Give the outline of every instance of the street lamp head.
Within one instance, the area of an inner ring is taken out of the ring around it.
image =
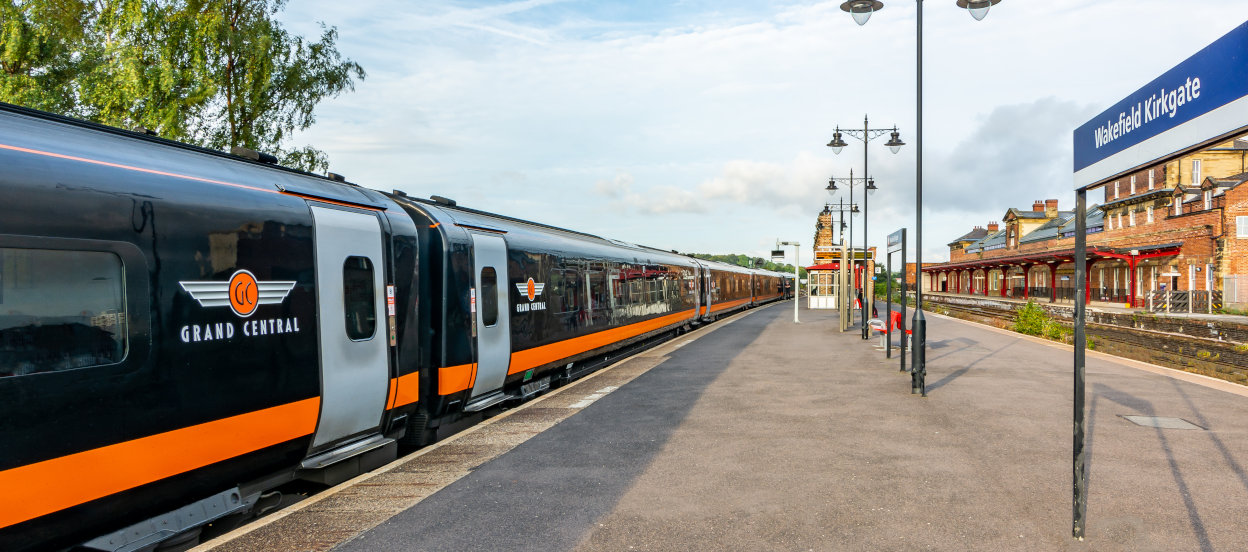
[[[844,11],[850,13],[857,24],[861,26],[866,24],[873,12],[882,9],[883,3],[878,0],[847,0],[841,4],[840,8]]]
[[[859,211],[858,205],[855,204],[851,206],[850,212],[853,213],[858,213]]]
[[[889,147],[892,153],[897,154],[902,146],[906,144],[899,138],[899,132],[895,127],[891,134],[890,140],[885,145]]]
[[[839,189],[835,183],[835,177],[829,179],[828,186],[824,189],[831,195],[835,195],[835,192]]]
[[[847,144],[842,138],[842,134],[839,129],[834,132],[834,138],[826,145],[832,148],[834,154],[839,154],[841,151]]]
[[[867,180],[866,189],[868,193],[872,193],[878,189],[875,185],[874,180],[875,179],[871,178]]]
[[[956,4],[958,7],[967,9],[971,16],[978,21],[985,18],[991,6],[998,4],[1002,0],[957,0]]]

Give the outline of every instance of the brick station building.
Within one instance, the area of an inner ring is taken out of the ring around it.
[[[1155,290],[1222,292],[1225,306],[1242,309],[1248,304],[1248,183],[1248,139],[1240,137],[1165,163],[1144,167],[1105,186],[1105,202],[1087,209],[1087,300],[1146,306],[1148,293]],[[923,265],[924,289],[938,292],[1035,299],[1053,302],[1075,300],[1074,255],[1076,223],[1073,210],[1061,210],[1056,198],[1034,202],[1030,208],[1010,208],[999,222],[976,228],[949,243],[949,263]]]

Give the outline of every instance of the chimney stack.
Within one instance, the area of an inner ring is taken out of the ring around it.
[[[989,222],[987,228],[988,232],[996,232],[999,230],[999,226],[998,222],[993,221],[995,222]]]
[[[1045,203],[1040,200],[1036,200],[1033,204],[1033,212],[1043,212],[1045,209]]]
[[[1047,217],[1052,218],[1057,216],[1058,208],[1058,199],[1049,199],[1045,201],[1045,212]]]

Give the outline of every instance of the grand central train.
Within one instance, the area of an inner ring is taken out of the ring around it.
[[[0,366],[0,550],[155,550],[193,542],[207,523],[247,516],[261,508],[274,487],[299,479],[334,484],[395,459],[400,446],[432,442],[441,427],[507,401],[521,401],[576,377],[608,360],[729,313],[792,296],[792,275],[741,268],[466,208],[446,198],[418,199],[356,186],[335,175],[322,177],[276,166],[272,158],[241,149],[232,155],[0,103]]]

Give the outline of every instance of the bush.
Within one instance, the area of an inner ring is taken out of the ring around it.
[[[1034,301],[1029,300],[1025,305],[1018,310],[1017,317],[1014,326],[1014,331],[1028,335],[1039,336],[1048,336],[1049,334],[1051,321],[1047,313]]]

